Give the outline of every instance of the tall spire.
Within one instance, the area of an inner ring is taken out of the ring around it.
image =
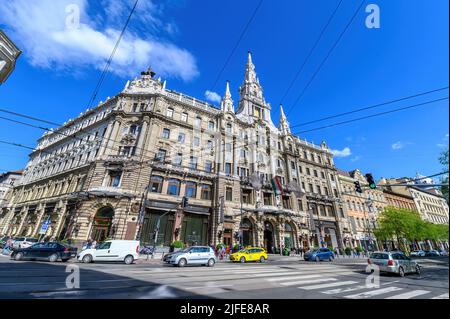
[[[245,82],[249,83],[253,83],[258,82],[256,77],[255,66],[253,63],[252,59],[252,55],[250,51],[248,53],[248,59],[246,67],[245,80]]]
[[[234,107],[232,98],[229,85],[229,81],[227,81],[226,84],[226,88],[224,96],[222,99],[221,106],[222,111],[227,112],[234,112]]]
[[[285,114],[283,108],[282,104],[280,104],[280,118],[278,128],[284,136],[285,135],[291,134],[290,127],[289,123]]]

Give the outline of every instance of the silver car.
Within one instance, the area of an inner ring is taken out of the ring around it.
[[[217,261],[214,251],[211,247],[205,246],[193,246],[180,251],[168,254],[164,256],[163,261],[169,264],[176,266],[183,267],[187,265],[205,265],[209,267],[213,267]]]
[[[373,252],[368,260],[369,265],[375,265],[379,267],[380,272],[394,273],[400,275],[398,276],[404,277],[405,274],[412,273],[420,274],[421,268],[419,264],[415,261],[408,257],[402,253],[398,252]]]

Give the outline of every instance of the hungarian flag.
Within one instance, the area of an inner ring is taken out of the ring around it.
[[[283,189],[280,181],[278,177],[276,176],[271,180],[272,187],[276,195],[283,195]]]

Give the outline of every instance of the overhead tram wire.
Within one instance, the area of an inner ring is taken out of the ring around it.
[[[341,5],[343,1],[344,0],[340,0],[340,1],[329,18],[327,22],[322,29],[320,33],[313,46],[309,52],[307,56],[298,70],[290,84],[280,100],[280,104],[282,104],[295,83],[315,50],[332,21]]]
[[[90,108],[92,104],[95,100],[102,85],[114,57],[126,30],[140,0],[136,0],[128,17],[125,24],[115,45],[106,63],[95,88],[90,99],[88,104],[88,108]]]
[[[330,49],[325,57],[319,65],[319,66],[315,71],[310,79],[295,101],[289,109],[287,113],[287,117],[290,114],[294,107],[300,100],[304,95],[306,91],[309,87],[326,62],[345,34],[356,17],[358,13],[362,7],[365,1],[366,0],[362,0],[360,4],[355,11],[351,18]]]
[[[449,88],[449,86],[445,86],[447,87],[444,87],[416,94],[388,101],[366,107],[361,108],[350,111],[337,114],[328,116],[326,117],[313,120],[306,122],[293,125],[289,126],[292,128],[303,126],[327,120],[352,114],[367,110],[376,108],[394,103],[421,96],[445,90]]]
[[[441,98],[409,106],[395,109],[366,116],[349,120],[331,124],[329,125],[301,131],[293,133],[294,135],[311,132],[328,128],[346,124],[366,119],[384,115],[397,112],[422,106],[441,101],[447,100],[450,98],[448,97],[443,97],[445,98]]]
[[[250,18],[247,22],[240,34],[240,35],[237,41],[232,49],[220,71],[212,85],[210,90],[214,90],[221,76],[228,65],[231,59],[242,40],[248,29],[251,24],[252,23],[264,1],[265,0],[260,0],[260,1],[254,11]]]

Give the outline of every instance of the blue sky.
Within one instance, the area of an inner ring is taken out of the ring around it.
[[[263,86],[266,100],[271,103],[274,121],[278,121],[280,100],[339,0],[277,1],[265,0],[216,86],[212,86],[222,66],[259,1],[223,1],[191,0],[173,1],[141,0],[128,31],[113,63],[113,67],[99,93],[97,102],[118,93],[128,81],[149,65],[169,83],[167,87],[204,100],[206,90],[223,94],[226,80],[230,80],[234,101],[238,100],[237,90],[243,79],[247,51],[251,50],[258,75]],[[376,3],[381,9],[381,29],[368,29],[365,25],[366,14],[363,7],[338,45],[315,78],[298,104],[294,102],[360,3],[355,1],[344,1],[319,45],[283,103],[286,110],[292,109],[288,119],[292,125],[418,93],[448,86],[448,0],[423,1],[415,0],[367,0],[365,4]],[[17,0],[0,6],[0,25],[24,52],[17,63],[16,70],[0,89],[0,107],[62,123],[85,110],[104,64],[109,55],[133,0],[100,1],[74,0]],[[357,168],[365,172],[372,172],[376,178],[385,177],[412,176],[418,171],[425,175],[441,171],[437,158],[441,151],[448,146],[449,116],[448,100],[404,111],[327,129],[301,134],[302,138],[319,143],[324,139],[336,153],[336,165],[345,170]],[[0,121],[0,139],[34,146],[42,131]],[[328,121],[294,128],[294,132],[448,96],[446,90],[431,95]],[[27,163],[28,150],[0,144],[0,171],[22,168]],[[71,31],[66,28],[67,4],[77,4],[80,9],[80,28]]]

